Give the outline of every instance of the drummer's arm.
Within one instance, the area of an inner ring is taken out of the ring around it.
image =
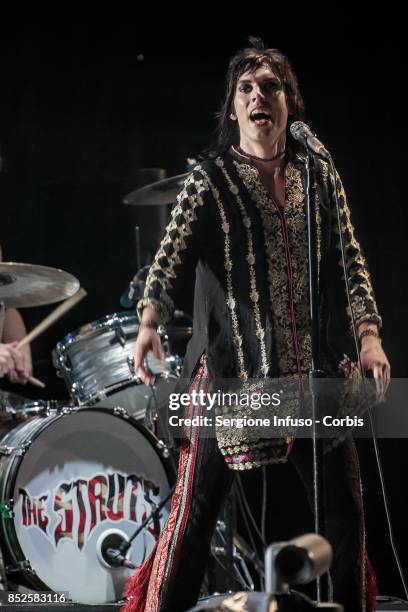
[[[21,315],[17,309],[13,308],[6,308],[4,316],[3,334],[0,342],[7,344],[17,342],[26,336],[27,332],[25,324]],[[32,375],[32,359],[30,345],[28,344],[21,349],[21,353],[23,358],[24,370],[24,375],[21,377],[11,375],[12,382],[25,382],[24,379]],[[2,251],[0,245],[0,261],[2,261]]]
[[[6,343],[14,343],[24,338],[27,333],[25,324],[20,313],[14,308],[5,309],[5,317],[4,322],[2,342]],[[28,344],[19,349],[23,358],[23,373],[18,375],[15,371],[10,373],[9,377],[12,382],[16,382],[25,383],[27,378],[33,374],[32,359],[30,345]]]
[[[5,343],[10,343],[19,341],[27,335],[26,327],[20,312],[14,308],[5,309],[5,315],[2,341]],[[23,356],[28,375],[32,375],[32,359],[30,345],[27,344],[20,349]]]

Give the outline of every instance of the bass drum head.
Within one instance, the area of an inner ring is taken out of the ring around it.
[[[125,582],[134,570],[109,567],[104,557],[104,548],[118,546],[123,538],[128,539],[169,491],[172,470],[168,460],[164,459],[157,447],[157,439],[140,425],[115,415],[113,411],[93,409],[80,409],[73,414],[37,420],[41,432],[35,437],[31,434],[32,442],[18,467],[14,485],[14,528],[24,558],[28,560],[40,580],[53,591],[68,591],[71,599],[84,604],[113,602],[122,598]],[[152,549],[168,516],[168,509],[164,508],[159,519],[152,522],[133,541],[128,558],[135,566],[140,565]],[[43,429],[46,420],[51,422]]]

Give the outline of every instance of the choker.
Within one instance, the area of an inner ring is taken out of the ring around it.
[[[284,155],[286,151],[284,150],[273,157],[269,158],[261,158],[247,153],[241,149],[241,147],[233,145],[232,147],[234,151],[241,155],[241,156],[246,157],[250,159],[262,162],[269,162],[274,161],[280,158]]]

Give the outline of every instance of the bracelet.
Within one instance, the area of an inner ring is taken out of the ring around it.
[[[379,334],[378,331],[370,328],[369,328],[365,330],[360,334],[359,339],[360,345],[361,345],[362,340],[364,337],[371,336],[376,337],[380,342],[381,344],[381,339]]]
[[[146,327],[153,329],[157,331],[159,325],[156,320],[150,319],[145,321],[140,322],[139,327],[139,328]]]

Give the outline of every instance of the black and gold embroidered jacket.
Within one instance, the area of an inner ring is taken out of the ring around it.
[[[285,165],[285,209],[276,206],[262,182],[257,169],[246,161],[228,153],[213,160],[207,160],[196,167],[187,179],[174,207],[166,231],[148,275],[144,296],[138,305],[138,313],[147,305],[159,310],[165,322],[185,294],[194,291],[194,312],[193,337],[189,344],[183,374],[189,378],[201,354],[206,353],[210,372],[216,377],[245,379],[282,376],[310,368],[311,353],[308,284],[308,253],[305,203],[304,162],[299,158]],[[347,347],[350,325],[347,309],[336,214],[333,199],[334,179],[326,162],[318,161],[316,175],[317,224],[319,272],[319,301],[323,363],[327,369],[334,370]],[[352,304],[356,323],[370,321],[381,324],[364,255],[355,235],[345,193],[338,174],[335,180],[340,203]]]

